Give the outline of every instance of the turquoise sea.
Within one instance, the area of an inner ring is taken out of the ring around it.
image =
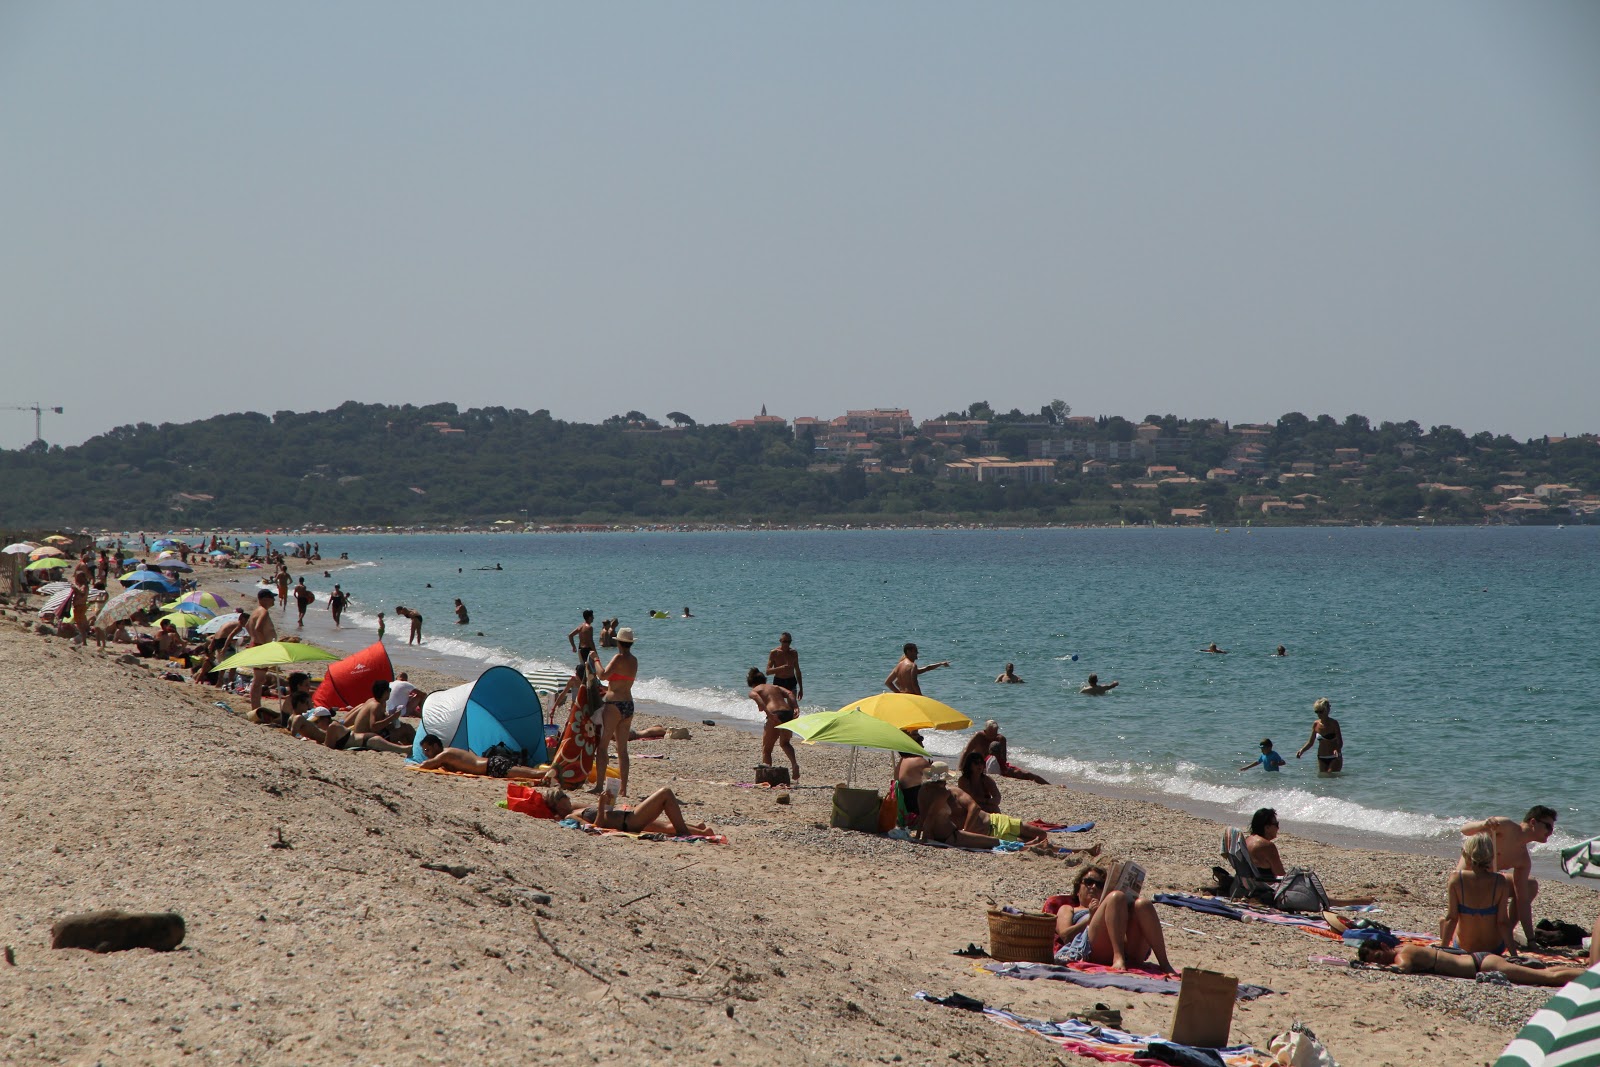
[[[400,648],[406,632],[392,609],[402,602],[423,611],[428,654],[531,667],[566,665],[566,636],[586,606],[636,628],[642,696],[692,711],[757,720],[742,679],[788,629],[802,655],[807,705],[822,710],[878,691],[906,640],[921,646],[923,663],[949,658],[954,667],[925,675],[924,689],[974,718],[1000,720],[1015,759],[1051,777],[1220,806],[1243,814],[1271,804],[1288,820],[1435,842],[1451,840],[1464,816],[1521,815],[1532,803],[1549,803],[1562,814],[1557,844],[1599,834],[1597,649],[1600,645],[1600,528],[1382,528],[1223,530],[1175,528],[321,536],[325,559],[346,551],[358,565],[308,583],[323,595],[339,580],[354,597],[350,620],[369,634],[379,610],[390,612],[389,645]],[[1310,754],[1297,761],[1317,697],[1329,697],[1346,736],[1346,773],[1322,779]],[[1282,775],[1236,772],[1267,735],[1289,762]],[[1090,671],[1122,686],[1098,700],[1076,693]],[[1001,687],[992,680],[1009,660],[1027,684]],[[933,748],[954,754],[964,737],[934,734]],[[469,605],[471,625],[454,625],[453,600]],[[1212,641],[1231,654],[1199,654]],[[653,607],[675,618],[650,620]]]

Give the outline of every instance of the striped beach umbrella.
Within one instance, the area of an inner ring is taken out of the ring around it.
[[[1525,1025],[1495,1063],[1495,1067],[1593,1067],[1600,1062],[1600,965],[1595,965],[1560,989]]]
[[[185,595],[173,602],[162,606],[167,610],[192,610],[189,605],[205,608],[214,613],[230,607],[227,601],[222,597],[210,592],[196,590]]]
[[[65,554],[62,550],[54,546],[46,545],[31,550],[29,553],[29,558],[35,561],[46,558],[56,558],[63,557]]]

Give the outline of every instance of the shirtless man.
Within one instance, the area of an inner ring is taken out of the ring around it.
[[[934,761],[927,757],[908,754],[897,754],[895,778],[908,815],[920,819],[920,791],[928,775],[933,774],[944,780],[948,778],[948,765],[941,761]],[[921,745],[923,739],[920,731],[906,729],[905,733]]]
[[[1361,962],[1381,966],[1395,966],[1404,973],[1436,975],[1471,980],[1480,973],[1495,972],[1503,974],[1514,984],[1522,985],[1560,987],[1585,973],[1581,967],[1535,969],[1514,964],[1499,955],[1485,952],[1469,953],[1437,946],[1412,944],[1384,945],[1375,940],[1363,941],[1358,951],[1358,958]]]
[[[1539,883],[1531,877],[1531,858],[1528,847],[1530,843],[1546,843],[1555,829],[1557,814],[1551,807],[1536,805],[1530,809],[1520,824],[1508,818],[1496,816],[1462,826],[1461,833],[1466,836],[1488,832],[1496,846],[1492,870],[1509,872],[1512,888],[1512,915],[1521,926],[1526,944],[1534,945],[1532,903],[1539,890]],[[1464,863],[1458,863],[1458,869],[1465,869]]]
[[[1024,684],[1024,680],[1019,677],[1015,672],[1013,663],[1008,662],[1002,672],[994,681],[998,684]]]
[[[950,784],[947,770],[940,772],[930,771],[925,774],[920,797],[921,816],[918,823],[917,835],[920,839],[964,847],[993,849],[1002,840],[1028,840],[1037,848],[1050,849],[1046,833],[1005,815],[999,818],[1008,820],[1007,829],[1014,823],[1018,832],[1005,838],[989,832],[992,825],[989,817],[959,789]]]
[[[252,647],[276,641],[276,632],[270,614],[276,595],[271,589],[261,588],[257,594],[258,605],[245,624],[245,628],[250,637]],[[252,668],[252,680],[248,704],[253,711],[260,711],[262,692],[268,673],[264,667]]]
[[[297,625],[303,627],[305,614],[308,607],[315,599],[314,595],[305,584],[303,575],[297,582],[293,591],[298,610]]]
[[[220,651],[228,647],[240,630],[245,627],[247,620],[242,608],[238,613],[221,627],[213,637],[210,646],[213,651]]]
[[[753,666],[747,673],[746,683],[750,687],[748,696],[765,715],[762,761],[764,766],[771,766],[774,743],[783,749],[791,765],[791,780],[797,784],[800,780],[800,773],[790,731],[780,729],[780,725],[794,719],[798,713],[799,705],[794,693],[786,687],[768,682],[766,676]]]
[[[380,680],[372,684],[370,698],[344,713],[341,721],[351,732],[383,734],[400,718],[399,708],[391,710],[388,706],[391,687],[389,682]]]
[[[780,633],[779,646],[770,651],[765,672],[771,679],[771,684],[787,689],[798,699],[803,699],[803,681],[799,664],[798,652],[792,648],[792,637],[789,632]]]
[[[443,770],[502,778],[544,782],[546,778],[545,772],[499,760],[492,761],[468,750],[446,747],[436,735],[428,734],[422,739],[420,746],[425,758],[420,767],[424,770]]]
[[[1097,674],[1090,674],[1086,683],[1079,691],[1081,695],[1102,696],[1121,685],[1119,681],[1114,681],[1104,684],[1099,683]]]
[[[1220,649],[1214,641],[1206,648],[1198,650],[1203,653],[1216,654],[1228,654],[1227,650]]]
[[[581,623],[568,633],[569,646],[581,661],[587,661],[591,654],[595,654],[596,648],[593,623],[594,613],[592,609],[583,609]]]
[[[885,687],[892,692],[921,695],[919,679],[921,675],[941,667],[950,667],[949,661],[941,661],[920,667],[916,663],[919,648],[913,643],[908,643],[903,646],[903,656],[885,680]]]

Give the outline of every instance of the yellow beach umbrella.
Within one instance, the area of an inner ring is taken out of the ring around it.
[[[935,699],[921,695],[900,693],[882,693],[846,705],[839,711],[859,710],[868,716],[882,720],[902,730],[915,729],[958,730],[970,727],[973,721],[961,712]]]
[[[53,546],[46,545],[33,549],[29,554],[30,560],[37,560],[45,558],[53,558],[62,557],[66,554],[60,549]]]
[[[53,544],[71,544],[72,538],[57,534],[42,538],[45,542]]]

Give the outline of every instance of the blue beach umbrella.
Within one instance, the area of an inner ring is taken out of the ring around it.
[[[126,589],[146,589],[173,594],[179,593],[179,586],[157,571],[147,570],[138,570],[122,575],[119,579]]]

